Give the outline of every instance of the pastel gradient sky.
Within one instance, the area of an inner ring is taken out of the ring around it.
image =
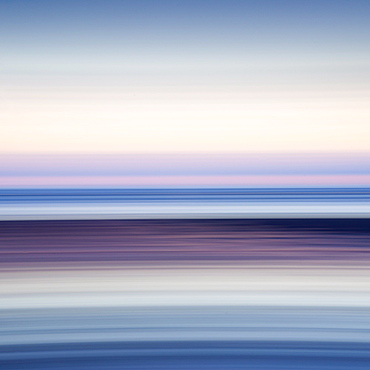
[[[370,151],[370,1],[366,0],[228,0],[192,0],[80,1],[0,0],[0,77],[1,89],[0,112],[0,179],[2,186],[62,184],[81,185],[88,183],[126,185],[159,183],[182,185],[204,183],[217,185],[306,184],[329,184],[370,185],[367,161]],[[215,175],[207,172],[207,163],[216,168],[221,159],[224,163]],[[108,156],[113,156],[116,170],[106,173]],[[131,173],[129,160],[139,163],[140,173]],[[275,154],[281,163],[288,163],[289,171],[272,161]],[[200,160],[203,164],[202,171],[193,168]],[[97,158],[101,158],[102,168],[96,170]],[[255,171],[262,159],[261,174]],[[146,158],[144,167],[137,156]],[[296,165],[304,158],[305,166]]]

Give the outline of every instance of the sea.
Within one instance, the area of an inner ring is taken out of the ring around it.
[[[240,369],[283,370],[370,370],[370,189],[362,188],[157,189],[56,189],[0,189],[0,369],[89,369],[168,370],[205,369],[228,370]]]
[[[23,219],[102,219],[149,218],[253,218],[260,217],[264,218],[277,217],[370,217],[370,188],[265,188],[247,189],[229,188],[223,189],[205,188],[171,189],[0,189],[0,220]]]

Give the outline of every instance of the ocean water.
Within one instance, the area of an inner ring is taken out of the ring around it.
[[[21,189],[0,191],[0,369],[282,369],[370,369],[370,246],[369,189],[212,189],[70,190]]]
[[[0,190],[0,220],[23,219],[50,219],[123,218],[220,218],[229,217],[233,218],[280,217],[370,217],[370,190],[366,188],[347,189],[334,188],[302,188],[286,189],[282,188],[250,189],[205,189],[18,189],[14,190],[4,189]]]

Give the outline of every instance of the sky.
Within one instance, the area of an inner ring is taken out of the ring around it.
[[[370,184],[367,159],[370,154],[370,2],[366,0],[283,0],[227,1],[211,0],[60,1],[0,1],[0,180],[4,186],[91,183],[93,176],[96,183],[135,184],[167,183],[201,184],[201,176],[213,176],[204,183],[240,185],[271,183],[291,183],[321,183],[315,176],[321,176],[322,184]],[[116,171],[105,173],[107,158],[114,158]],[[127,162],[139,163],[140,173],[133,174]],[[213,168],[220,162],[224,162],[215,175],[207,172],[208,164]],[[263,161],[262,171],[251,170]],[[355,175],[350,164],[342,159],[347,157],[356,169]],[[282,163],[288,163],[289,170],[280,170]],[[198,161],[204,164],[201,170],[195,168]],[[308,165],[297,165],[303,157]],[[137,159],[145,156],[145,166]],[[97,167],[97,157],[103,165]],[[7,170],[14,164],[14,172]],[[254,176],[265,176],[261,181]]]

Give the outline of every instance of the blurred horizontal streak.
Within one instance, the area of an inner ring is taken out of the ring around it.
[[[44,265],[57,262],[66,265],[70,263],[118,263],[129,264],[133,262],[156,262],[167,261],[167,263],[193,261],[203,262],[210,261],[248,261],[274,263],[297,262],[370,261],[370,219],[280,219],[230,220],[223,220],[121,220],[49,221],[9,221],[0,223],[0,245],[1,265],[30,263]]]
[[[207,218],[311,218],[315,217],[324,218],[339,217],[370,218],[370,193],[368,188],[355,188],[351,189],[335,188],[310,188],[294,189],[276,188],[254,189],[213,189],[205,188],[203,189],[24,189],[4,189],[0,191],[0,220],[39,220],[118,219],[155,219],[182,218],[186,219]]]
[[[82,364],[90,369],[119,369],[123,368],[138,369],[172,369],[183,370],[191,368],[227,370],[244,368],[263,369],[303,369],[367,369],[367,365],[370,358],[368,348],[362,343],[324,343],[320,342],[272,341],[265,342],[255,341],[223,341],[219,342],[205,341],[163,341],[158,343],[144,342],[139,344],[135,342],[107,343],[81,343],[66,345],[55,344],[22,346],[7,346],[5,355],[0,360],[3,365],[10,369],[18,368],[39,369],[41,365],[43,369],[80,369]]]
[[[58,220],[115,219],[122,220],[154,218],[155,219],[162,219],[181,218],[188,219],[201,218],[205,219],[210,218],[222,219],[223,218],[268,218],[272,217],[283,218],[291,217],[294,218],[328,218],[335,217],[344,218],[348,217],[359,218],[370,218],[370,204],[333,204],[327,205],[319,203],[313,204],[276,205],[272,204],[266,205],[223,205],[225,204],[203,205],[173,204],[166,206],[162,205],[154,206],[144,206],[136,205],[132,206],[112,204],[108,205],[93,204],[85,205],[59,205],[23,207],[3,206],[1,209],[0,221],[13,220]]]
[[[101,342],[134,342],[141,343],[152,340],[154,345],[162,340],[189,341],[193,340],[217,342],[226,341],[295,341],[303,342],[308,341],[346,343],[351,341],[355,343],[368,343],[368,332],[370,328],[369,314],[370,308],[352,307],[329,307],[277,306],[266,307],[262,306],[227,306],[217,305],[213,307],[176,306],[142,307],[127,308],[121,307],[48,308],[9,310],[1,310],[1,345],[56,343]]]

